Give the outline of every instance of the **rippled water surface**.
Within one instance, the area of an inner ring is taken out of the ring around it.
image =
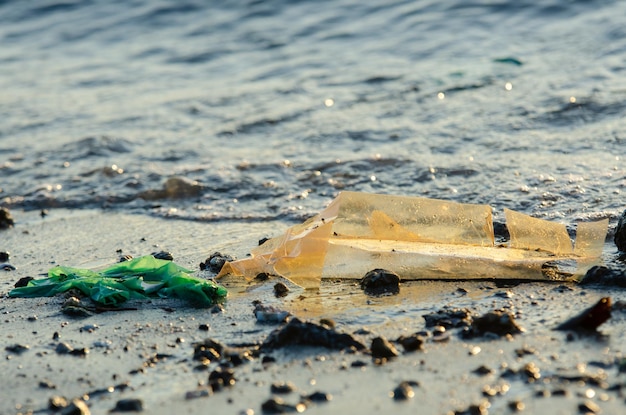
[[[0,204],[15,209],[101,207],[198,220],[263,220],[298,221],[318,211],[342,189],[434,197],[495,206],[497,219],[503,206],[566,222],[596,217],[614,217],[622,210],[626,173],[622,159],[626,143],[626,1],[371,1],[126,1],[4,1],[0,4]]]

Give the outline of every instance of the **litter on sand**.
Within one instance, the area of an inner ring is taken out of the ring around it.
[[[73,289],[77,289],[90,298],[97,304],[108,306],[117,306],[128,300],[152,297],[184,299],[194,306],[205,307],[221,302],[227,296],[227,290],[212,281],[194,277],[191,270],[186,269],[170,261],[154,258],[151,254],[127,261],[121,262],[99,271],[61,266],[57,266],[49,270],[47,278],[31,280],[26,286],[15,288],[9,292],[9,297],[35,297],[52,296]]]
[[[289,228],[283,235],[270,239],[252,251],[250,257],[225,264],[217,277],[229,275],[244,277],[249,280],[262,273],[282,276],[305,288],[318,288],[322,278],[361,278],[370,270],[380,268],[397,273],[403,280],[424,279],[505,279],[558,280],[576,279],[597,262],[602,251],[608,228],[608,219],[592,222],[577,223],[576,237],[574,245],[564,224],[539,219],[505,208],[504,213],[510,238],[506,243],[495,243],[491,207],[487,205],[467,204],[426,198],[349,192],[342,192],[322,212],[303,223]]]

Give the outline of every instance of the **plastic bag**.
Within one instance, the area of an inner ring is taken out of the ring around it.
[[[60,266],[50,269],[47,278],[30,281],[26,286],[13,289],[9,293],[9,297],[31,297],[52,296],[76,288],[96,303],[105,306],[117,306],[131,299],[138,299],[150,297],[177,298],[186,300],[195,306],[204,307],[224,301],[228,290],[212,281],[194,277],[191,270],[186,269],[170,261],[157,259],[149,255],[118,263],[100,271]]]
[[[383,268],[396,273],[403,279],[470,279],[475,278],[532,279],[538,280],[574,278],[595,263],[602,251],[608,225],[608,219],[595,222],[579,223],[575,248],[564,225],[534,218],[511,210],[504,210],[511,239],[507,245],[495,244],[491,206],[467,204],[425,198],[349,192],[342,192],[325,210],[302,224],[291,227],[281,236],[271,239],[252,251],[251,257],[225,264],[218,276],[233,275],[250,279],[262,272],[282,276],[306,288],[317,288],[322,278],[362,278],[365,273],[376,268]]]

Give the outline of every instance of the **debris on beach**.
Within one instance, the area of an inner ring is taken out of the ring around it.
[[[610,297],[605,297],[601,299],[594,305],[586,309],[579,314],[567,320],[556,327],[556,330],[586,331],[591,332],[596,331],[599,326],[608,320],[611,316],[611,301]]]
[[[596,265],[589,269],[583,277],[580,282],[581,285],[588,285],[593,284],[598,285],[620,287],[626,287],[626,271],[623,267],[617,268],[611,268],[600,265]]]
[[[359,351],[367,349],[364,344],[357,340],[352,335],[345,333],[341,333],[324,325],[308,322],[304,322],[297,318],[292,318],[288,323],[270,333],[261,346],[261,350],[272,350],[288,346],[317,346],[336,350],[353,349]]]
[[[14,226],[14,220],[10,212],[7,208],[3,207],[0,207],[0,230],[10,228]]]
[[[489,205],[466,204],[418,197],[395,196],[344,191],[322,212],[302,224],[291,227],[282,235],[268,240],[251,251],[251,257],[225,263],[217,276],[239,276],[251,280],[261,273],[282,276],[305,288],[318,288],[322,278],[345,278],[362,279],[364,274],[373,269],[384,269],[402,276],[402,280],[429,279],[486,279],[567,280],[581,276],[601,254],[608,227],[608,219],[592,222],[577,223],[576,241],[573,245],[565,225],[535,218],[507,209],[503,210],[510,239],[507,244],[495,243],[492,209]]]
[[[400,282],[400,278],[396,273],[382,269],[374,269],[374,270],[367,272],[360,282],[360,286],[366,294],[376,296],[391,294],[398,294],[400,290],[399,284]]]
[[[270,305],[263,305],[260,301],[256,301],[252,303],[255,305],[254,312],[257,322],[261,323],[272,324],[278,324],[283,323],[291,316],[290,312],[280,309]]]
[[[216,274],[220,272],[225,263],[230,261],[234,261],[234,258],[232,256],[218,252],[215,252],[212,254],[202,262],[201,262],[199,266],[202,271],[206,270]]]
[[[512,314],[506,312],[495,310],[497,311],[488,312],[481,316],[473,318],[471,325],[463,330],[461,333],[463,338],[471,338],[481,336],[490,335],[499,337],[509,335],[513,335],[521,333],[524,331],[516,322]]]
[[[168,260],[158,259],[151,255],[147,255],[113,265],[100,271],[61,266],[57,266],[49,270],[47,278],[30,280],[25,286],[15,288],[9,292],[9,297],[37,297],[52,296],[75,289],[87,296],[96,304],[102,306],[116,307],[130,299],[142,299],[151,297],[184,299],[194,307],[207,307],[223,301],[227,294],[227,290],[213,281],[194,277],[192,272]]]
[[[399,354],[398,350],[384,337],[380,336],[372,339],[370,350],[373,358],[376,359],[386,360],[398,356]]]

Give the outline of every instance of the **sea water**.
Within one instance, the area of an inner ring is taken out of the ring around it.
[[[563,223],[607,217],[613,222],[624,208],[626,123],[626,1],[449,0],[222,1],[0,0],[0,204],[10,209],[99,208],[200,221],[275,221],[282,224],[298,222],[319,211],[342,190],[421,196],[493,205],[495,220],[502,220],[503,207]]]

